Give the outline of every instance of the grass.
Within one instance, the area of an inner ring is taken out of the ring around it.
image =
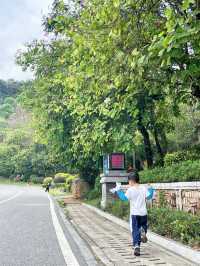
[[[7,178],[0,177],[0,184],[11,184],[16,183],[12,180]]]
[[[19,181],[15,181],[12,179],[1,177],[0,178],[0,185],[11,185],[22,186],[26,186],[28,185],[40,187],[43,185],[41,184],[37,184],[26,182]]]
[[[22,181],[18,182],[17,182],[11,179],[7,178],[0,177],[0,184],[5,185],[17,185],[21,186],[19,185],[23,186],[29,184],[26,182],[20,182]]]
[[[53,196],[56,197],[69,195],[69,192],[65,192],[63,191],[63,187],[59,187],[57,188],[50,188],[50,189],[49,193]]]
[[[100,208],[100,202],[101,202],[100,198],[94,198],[96,199],[87,200],[83,201],[87,204],[98,208]]]
[[[62,199],[57,199],[57,201],[60,207],[64,208],[65,206],[64,200]]]

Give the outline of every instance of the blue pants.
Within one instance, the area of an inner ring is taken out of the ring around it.
[[[143,216],[133,215],[131,216],[132,222],[132,232],[133,242],[133,246],[140,246],[141,242],[141,229],[143,228],[146,234],[147,232],[147,215]]]

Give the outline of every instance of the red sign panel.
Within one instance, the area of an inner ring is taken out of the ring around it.
[[[111,157],[111,168],[114,169],[124,169],[125,165],[124,166],[124,161],[125,159],[124,154],[120,153],[122,154],[112,154]]]

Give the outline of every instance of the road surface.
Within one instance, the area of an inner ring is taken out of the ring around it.
[[[76,266],[88,265],[81,256],[77,246],[70,237],[71,237],[63,226],[61,219],[56,212],[52,201],[42,189],[35,187],[25,186],[27,187],[20,186],[0,185],[0,266],[63,266],[67,265]],[[73,245],[74,250],[71,249]]]

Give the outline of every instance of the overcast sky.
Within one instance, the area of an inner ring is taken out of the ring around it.
[[[15,55],[18,49],[22,48],[25,43],[30,41],[39,37],[43,37],[41,23],[43,15],[47,13],[51,4],[54,0],[1,0],[0,13],[0,79],[8,79],[12,78],[18,80],[22,80],[27,79],[32,77],[31,73],[22,72],[20,67],[15,65]]]

